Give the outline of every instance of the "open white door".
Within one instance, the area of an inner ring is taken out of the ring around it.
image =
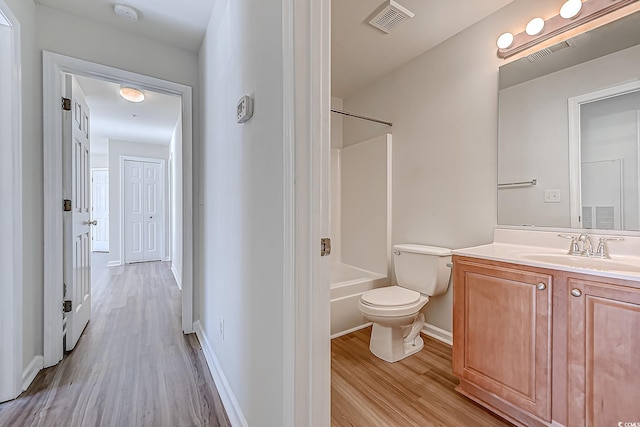
[[[91,263],[90,180],[89,110],[75,76],[64,75],[64,92],[70,101],[70,111],[63,111],[63,193],[66,205],[64,215],[64,267],[63,271],[65,311],[63,322],[65,341],[65,350],[69,351],[73,349],[89,320],[91,312]]]

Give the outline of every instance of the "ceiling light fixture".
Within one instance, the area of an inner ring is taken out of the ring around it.
[[[126,100],[135,103],[139,103],[145,100],[145,94],[142,90],[132,87],[124,85],[120,87],[120,96]]]
[[[525,51],[536,45],[589,22],[636,2],[640,0],[567,0],[562,3],[559,14],[548,19],[535,18],[528,22],[524,31],[514,35],[512,41],[509,33],[503,33],[498,40],[498,57],[507,58]]]
[[[526,27],[525,31],[528,35],[532,36],[540,34],[543,30],[545,25],[545,23],[544,19],[538,17],[530,20]]]
[[[565,19],[572,19],[578,15],[582,8],[582,0],[567,0],[563,5],[560,10],[560,16]]]

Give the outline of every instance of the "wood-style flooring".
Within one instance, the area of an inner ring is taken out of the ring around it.
[[[181,330],[181,303],[180,292],[170,271],[170,264],[163,262],[142,263],[113,268],[106,268],[107,254],[93,255],[92,317],[77,345],[58,365],[41,371],[27,391],[15,400],[0,405],[0,426],[22,427],[129,426],[177,427],[182,426],[230,426],[198,341],[194,335],[184,336]]]
[[[370,353],[369,346],[371,327],[332,340],[332,427],[376,427],[389,426],[406,427],[410,426],[425,427],[437,426],[468,427],[513,426],[507,422],[454,391],[459,381],[452,375],[452,351],[450,346],[424,336],[425,348],[420,352],[397,363],[388,363],[377,358]]]

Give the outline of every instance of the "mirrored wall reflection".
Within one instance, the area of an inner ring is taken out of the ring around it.
[[[640,139],[640,90],[587,103],[580,104],[580,140],[581,174],[580,183],[582,228],[609,230],[640,230],[640,177],[638,168]]]
[[[555,46],[540,54],[525,57],[500,67],[498,166],[498,224],[505,225],[588,228],[607,230],[640,230],[640,198],[638,186],[639,141],[638,136],[638,105],[634,103],[638,95],[618,98],[615,93],[599,97],[595,96],[622,86],[625,93],[634,92],[627,87],[640,83],[640,11]],[[574,101],[575,111],[570,110]]]

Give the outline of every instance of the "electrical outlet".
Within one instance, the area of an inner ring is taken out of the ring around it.
[[[222,339],[224,340],[224,319],[225,318],[221,317],[219,319],[219,332]]]
[[[547,203],[560,203],[561,201],[561,191],[559,190],[545,190],[544,193],[544,202]]]

